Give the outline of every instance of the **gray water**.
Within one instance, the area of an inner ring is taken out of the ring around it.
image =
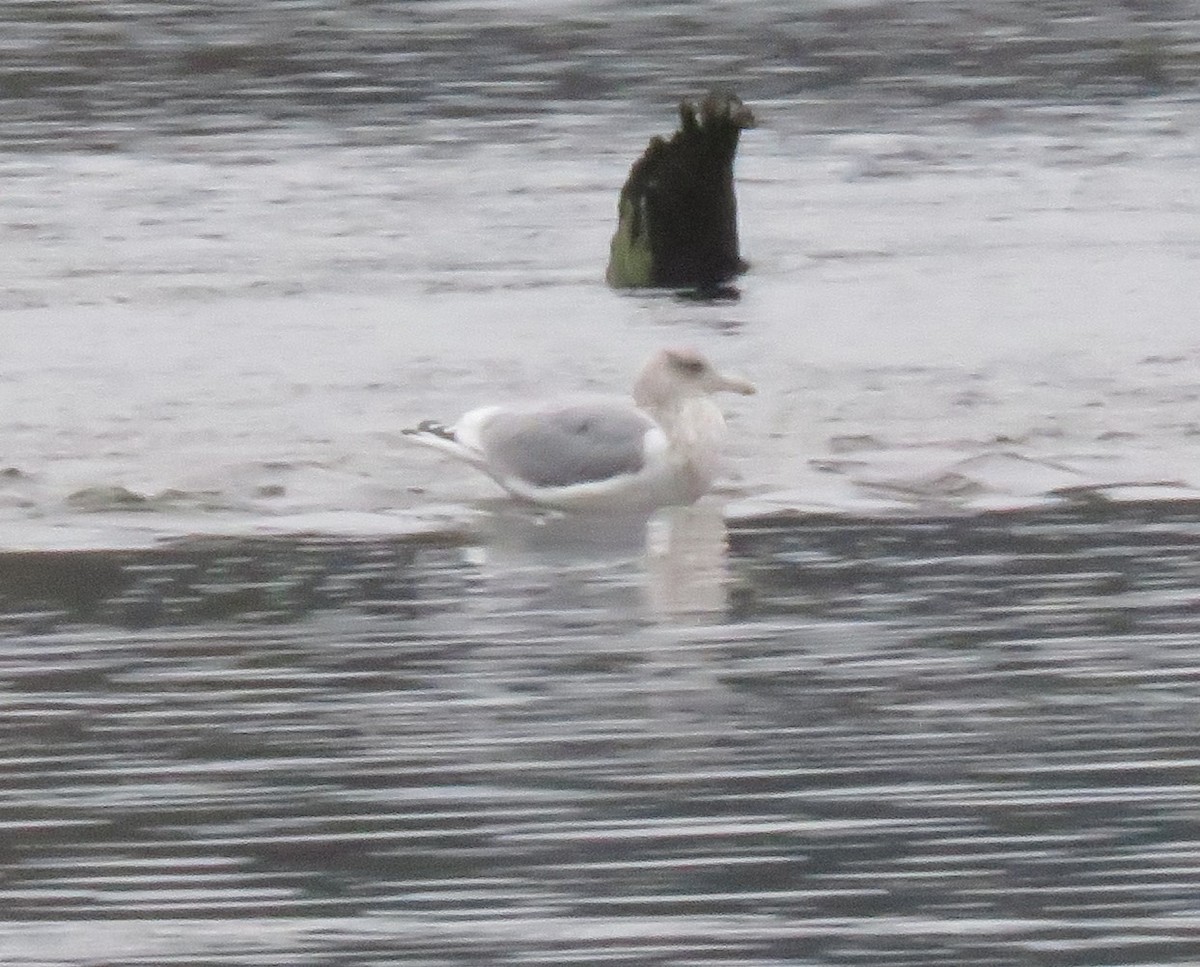
[[[161,964],[558,962],[563,963],[1064,964],[1193,963],[1200,952],[1197,900],[1197,589],[1200,517],[1145,508],[1116,514],[1070,513],[895,521],[813,520],[808,527],[744,526],[730,532],[721,604],[683,619],[652,613],[646,561],[575,540],[567,562],[558,543],[517,522],[495,558],[401,541],[301,540],[5,560],[4,718],[4,962]]]
[[[23,2],[10,0],[0,11],[0,958],[13,965],[493,964],[1180,965],[1200,961],[1200,678],[1200,395],[1196,394],[1200,31],[1195,3],[773,4]],[[648,521],[543,518],[500,500],[488,481],[397,443],[398,427],[508,394],[623,386],[647,351],[687,341],[758,382],[759,396],[731,410],[731,470],[714,497]],[[651,135],[669,131],[676,98],[730,85],[759,113],[738,160],[743,246],[752,264],[737,300],[713,304],[607,291],[601,280],[620,181]]]
[[[5,65],[1,84],[11,145],[38,150],[53,142],[97,151],[141,147],[146,140],[275,129],[292,138],[296,124],[308,124],[334,138],[426,143],[433,131],[484,125],[531,138],[544,137],[543,121],[563,111],[608,113],[617,101],[636,113],[644,101],[695,93],[697,85],[733,85],[756,103],[803,98],[839,100],[848,112],[904,105],[1019,98],[1082,100],[1138,95],[1194,85],[1200,70],[1194,3],[1176,0],[1116,6],[1075,0],[1050,5],[1012,0],[983,4],[743,3],[489,2],[334,3],[318,0],[249,4],[151,0],[94,2],[11,0],[2,13]]]

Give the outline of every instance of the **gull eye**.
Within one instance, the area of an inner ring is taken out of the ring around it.
[[[705,369],[705,365],[704,361],[694,356],[690,356],[672,355],[672,363],[678,370],[691,376],[699,376]]]

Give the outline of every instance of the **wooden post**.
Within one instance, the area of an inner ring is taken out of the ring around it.
[[[747,270],[739,252],[736,203],[733,179],[733,163],[741,130],[754,126],[754,115],[735,95],[710,93],[698,104],[685,100],[679,105],[680,127],[668,141],[656,136],[633,166],[619,196],[618,227],[613,237],[606,279],[614,287],[706,288],[719,286]]]

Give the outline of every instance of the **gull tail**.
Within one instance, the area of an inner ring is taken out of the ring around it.
[[[437,421],[426,420],[419,423],[416,427],[402,429],[401,434],[408,441],[437,450],[474,466],[482,466],[482,455],[460,438],[454,427],[449,427]]]
[[[402,435],[418,438],[413,442],[431,442],[425,437],[433,437],[441,440],[455,442],[456,438],[453,429],[433,420],[424,420],[414,428],[406,428],[401,431]]]

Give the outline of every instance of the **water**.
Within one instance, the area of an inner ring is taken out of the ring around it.
[[[672,517],[694,563],[714,536],[730,548],[715,572],[694,568],[683,582],[690,611],[671,595],[670,556],[626,557],[607,532],[584,551],[517,518],[485,554],[403,541],[314,539],[43,558],[5,598],[4,827],[9,830],[0,947],[9,963],[150,963],[247,964],[318,956],[325,963],[516,961],[688,963],[1192,963],[1197,955],[1196,840],[1197,513],[1147,509],[1116,514],[1071,513],[877,522],[841,519],[712,531],[719,518],[697,508]],[[707,572],[720,592],[706,611],[694,585]]]
[[[8,2],[0,12],[0,346],[0,960],[7,964],[513,963],[1086,965],[1195,963],[1197,950],[1197,516],[1200,470],[1194,319],[1198,43],[1195,5],[889,5],[469,3],[232,5]],[[489,482],[400,444],[399,427],[508,395],[625,386],[646,353],[667,342],[692,342],[759,385],[759,396],[731,404],[731,469],[717,496],[646,522],[543,519],[506,505]],[[606,290],[602,279],[620,182],[651,134],[668,132],[677,97],[726,83],[760,114],[737,163],[743,247],[753,265],[737,300],[711,304]]]
[[[184,4],[5,4],[4,203],[0,237],[0,339],[5,347],[0,506],[7,548],[125,546],[188,533],[330,528],[329,514],[375,514],[375,529],[405,531],[435,503],[460,510],[494,494],[490,484],[400,445],[398,428],[507,395],[627,386],[646,354],[666,342],[695,343],[760,384],[760,397],[736,408],[729,494],[771,498],[785,509],[857,509],[884,500],[993,508],[1113,485],[1170,486],[1180,499],[1200,487],[1192,318],[1197,200],[1196,30],[1188,6],[1129,13],[999,4],[981,13],[930,2],[908,10],[831,5],[798,18],[782,6],[353,5],[312,2],[241,10]],[[763,122],[745,137],[738,168],[744,251],[755,266],[739,301],[710,305],[610,292],[601,282],[620,182],[650,136],[670,129],[677,96],[733,81]]]

